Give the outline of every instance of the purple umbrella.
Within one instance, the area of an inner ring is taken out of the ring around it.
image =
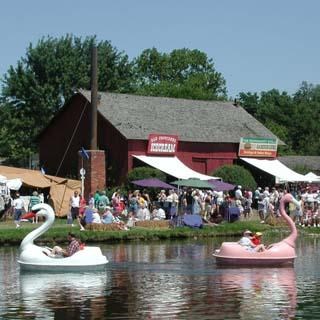
[[[132,183],[139,186],[146,187],[150,187],[168,189],[176,189],[175,187],[160,180],[156,178],[148,178],[150,179],[135,180],[130,182]]]
[[[226,191],[233,190],[235,187],[236,186],[222,181],[216,180],[208,180],[209,183],[213,185],[213,190],[218,191]]]

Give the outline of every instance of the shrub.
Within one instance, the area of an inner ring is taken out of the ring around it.
[[[160,170],[148,167],[137,167],[128,172],[127,177],[128,182],[135,180],[137,180],[149,178],[157,178],[161,180],[166,180],[166,174],[161,171]]]
[[[211,175],[221,177],[223,181],[233,184],[238,185],[240,185],[251,190],[255,189],[257,185],[255,180],[251,173],[248,170],[241,166],[237,165],[225,165],[220,167],[213,172],[212,171]]]

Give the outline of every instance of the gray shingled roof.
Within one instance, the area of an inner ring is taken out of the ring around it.
[[[314,171],[320,172],[320,156],[282,156],[277,159],[290,168],[293,169],[298,166],[304,166]]]
[[[234,106],[231,102],[209,101],[205,101],[144,96],[110,93],[98,93],[102,96],[97,110],[124,136],[128,139],[146,140],[151,133],[173,134],[178,135],[180,141],[201,142],[212,142],[239,143],[240,137],[263,138],[277,138],[272,132],[265,127],[241,107]],[[91,102],[91,92],[82,90],[79,92],[84,95]],[[284,144],[280,140],[279,144]]]

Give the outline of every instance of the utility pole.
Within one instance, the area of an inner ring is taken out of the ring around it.
[[[91,124],[90,149],[93,150],[97,150],[97,107],[98,85],[98,81],[97,60],[97,47],[93,44],[92,50],[91,71],[91,109],[92,107],[91,114]]]

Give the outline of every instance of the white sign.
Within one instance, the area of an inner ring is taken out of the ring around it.
[[[83,176],[87,173],[86,172],[84,168],[81,168],[80,171],[80,175]]]
[[[255,157],[253,158],[262,157],[266,157],[275,158],[277,155],[277,139],[273,138],[240,138],[239,149],[239,156],[242,157]]]

